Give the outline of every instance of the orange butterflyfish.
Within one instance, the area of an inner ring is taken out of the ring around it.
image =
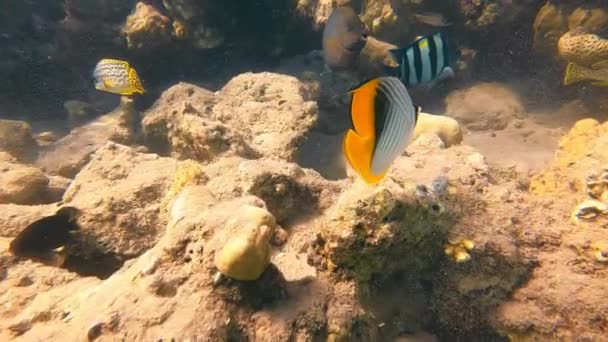
[[[353,127],[347,131],[343,141],[343,152],[348,162],[355,172],[369,184],[374,184],[382,180],[394,160],[405,151],[412,138],[420,107],[413,104],[405,86],[400,80],[394,77],[381,77],[367,81],[351,91],[352,95],[350,113]]]

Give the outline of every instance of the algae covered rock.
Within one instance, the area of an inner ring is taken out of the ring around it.
[[[421,200],[416,194],[415,186],[404,189],[393,183],[374,189],[355,187],[343,193],[326,221],[322,223],[322,227],[315,243],[316,253],[321,256],[321,261],[317,256],[311,255],[311,260],[323,269],[344,274],[359,281],[368,281],[374,276],[389,275],[397,271],[404,270],[415,273],[428,271],[443,249],[443,245],[451,220],[450,215],[440,202]]]
[[[270,240],[276,227],[275,219],[269,212],[264,209],[252,206],[245,206],[238,209],[240,219],[238,223],[233,223],[239,225],[228,239],[225,244],[215,255],[215,265],[222,274],[234,279],[241,280],[254,280],[258,279],[270,263],[270,251],[271,253]],[[226,224],[233,224],[231,221]]]
[[[38,152],[38,146],[32,135],[30,125],[24,121],[8,120],[0,120],[0,141],[0,150],[8,153],[21,162],[31,162],[36,159]]]

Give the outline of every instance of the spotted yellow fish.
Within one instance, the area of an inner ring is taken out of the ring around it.
[[[126,61],[115,59],[102,59],[97,64],[94,70],[93,74],[95,81],[95,88],[98,90],[123,95],[132,95],[135,93],[143,94],[145,91],[136,70]]]
[[[594,64],[591,68],[574,63],[570,63],[567,65],[563,81],[564,85],[569,85],[580,82],[587,81],[591,81],[591,84],[598,86],[608,86],[608,61],[605,61]]]

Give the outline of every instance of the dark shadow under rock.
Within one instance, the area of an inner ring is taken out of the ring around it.
[[[232,279],[224,279],[222,283],[215,290],[225,301],[233,303],[256,310],[271,306],[279,301],[287,299],[286,282],[282,274],[274,264],[270,264],[257,281],[240,281]]]

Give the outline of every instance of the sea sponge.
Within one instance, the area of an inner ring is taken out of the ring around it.
[[[208,179],[207,175],[205,174],[202,166],[198,162],[191,160],[186,160],[180,164],[177,168],[171,185],[164,200],[164,208],[169,209],[173,202],[173,199],[188,185],[197,185],[206,183]]]
[[[461,263],[469,261],[472,258],[468,252],[472,250],[475,246],[472,240],[466,239],[461,239],[459,240],[449,240],[447,244],[444,245],[444,253],[456,262]]]
[[[276,222],[273,216],[265,209],[249,205],[245,205],[238,209],[240,218],[227,223],[230,224],[239,225],[233,234],[228,239],[222,248],[215,253],[214,263],[216,267],[222,275],[238,280],[251,281],[258,279],[270,263],[270,258],[271,250],[270,241],[276,228]]]
[[[441,138],[445,147],[447,147],[461,143],[463,138],[459,123],[454,119],[446,116],[434,115],[426,113],[420,113],[417,121],[412,140],[416,140],[421,134],[428,133],[434,134]]]
[[[560,57],[569,62],[591,67],[596,63],[608,60],[608,39],[604,39],[594,34],[589,34],[580,29],[576,29],[565,33],[558,41],[558,52]]]

